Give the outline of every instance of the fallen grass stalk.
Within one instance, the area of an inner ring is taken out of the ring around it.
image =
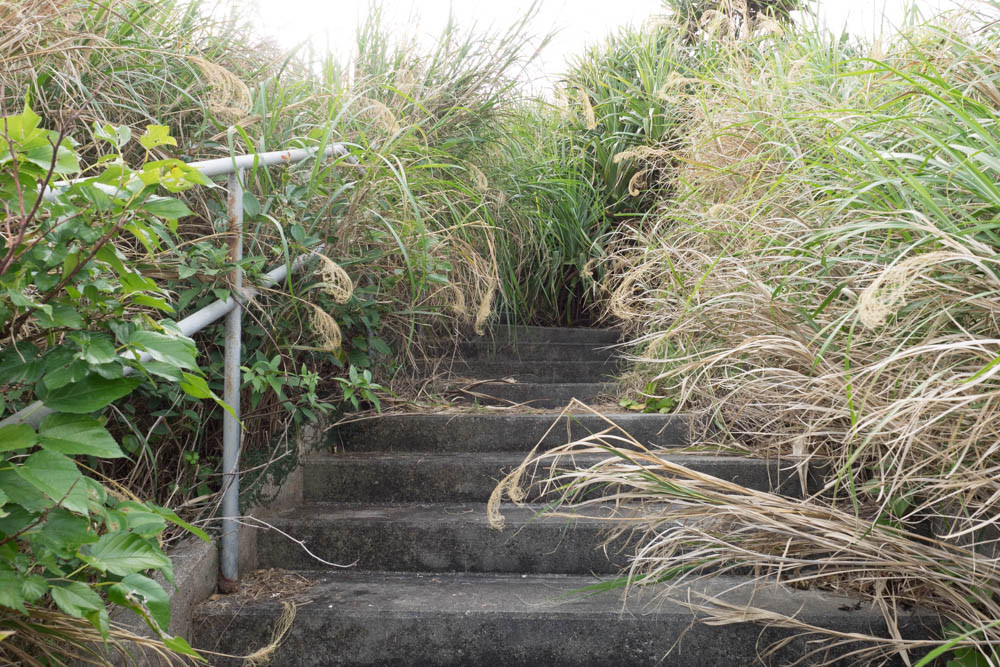
[[[961,626],[983,629],[980,634],[966,636],[952,647],[973,646],[988,653],[1000,643],[993,619],[1000,617],[1000,603],[990,594],[1000,586],[1000,562],[958,544],[888,524],[874,504],[857,513],[841,509],[818,496],[800,500],[749,489],[666,460],[664,451],[649,450],[610,421],[608,429],[544,452],[534,451],[498,485],[487,506],[492,527],[503,528],[500,502],[505,495],[517,504],[558,496],[543,513],[581,519],[594,507],[613,508],[616,527],[608,542],[625,533],[641,537],[623,582],[626,592],[647,589],[659,600],[679,601],[700,614],[702,622],[721,624],[750,621],[800,630],[818,640],[817,648],[802,659],[809,664],[826,664],[817,657],[826,649],[861,642],[865,647],[852,649],[851,656],[859,665],[940,645],[946,640],[905,640],[898,630],[898,615],[915,612],[926,618],[937,614]],[[724,574],[747,575],[745,587],[779,586],[814,588],[852,596],[877,609],[890,630],[889,637],[837,632],[751,605],[740,606],[716,598],[685,599],[681,592],[692,580]],[[606,455],[602,461],[586,467],[576,466],[573,458],[583,455]]]

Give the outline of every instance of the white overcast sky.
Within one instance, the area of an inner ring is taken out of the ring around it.
[[[540,0],[538,14],[532,25],[535,33],[559,31],[538,62],[539,72],[552,78],[562,71],[566,57],[580,52],[585,44],[598,42],[619,26],[629,23],[638,24],[653,15],[663,13],[661,0]],[[369,0],[252,0],[237,3],[241,6],[256,4],[263,29],[276,37],[288,47],[308,38],[323,49],[328,45],[342,60],[349,57],[355,27],[369,9]],[[531,0],[381,0],[391,26],[405,33],[428,39],[441,31],[451,10],[461,26],[481,25],[505,28],[526,12],[532,4]],[[899,25],[911,0],[818,0],[819,19],[836,32],[845,27],[855,35],[871,37],[880,33],[891,34],[893,26]],[[916,5],[925,14],[956,7],[956,0],[916,0]]]

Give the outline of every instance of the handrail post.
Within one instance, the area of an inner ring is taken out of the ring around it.
[[[221,564],[220,591],[224,593],[233,593],[238,585],[238,527],[237,518],[239,514],[239,457],[241,441],[240,410],[241,319],[243,304],[239,302],[242,295],[242,271],[238,264],[242,258],[243,206],[242,168],[228,175],[228,192],[227,203],[229,260],[237,264],[231,273],[231,296],[238,304],[226,315],[225,326],[224,372],[225,376],[223,401],[232,409],[234,414],[225,411],[223,418],[223,445],[222,468],[223,475]]]

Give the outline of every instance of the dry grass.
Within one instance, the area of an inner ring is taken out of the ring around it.
[[[647,217],[618,226],[605,267],[608,317],[622,322],[631,336],[635,370],[625,383],[633,393],[649,386],[703,417],[702,442],[734,443],[761,456],[830,461],[824,492],[804,503],[753,493],[679,469],[625,440],[579,442],[550,455],[625,448],[633,462],[614,458],[590,470],[556,474],[554,483],[614,485],[604,500],[645,502],[650,510],[645,545],[634,560],[633,576],[696,565],[687,578],[714,568],[750,567],[764,576],[846,590],[872,600],[890,622],[897,610],[918,603],[943,615],[952,634],[978,630],[958,643],[991,656],[1000,639],[995,623],[997,501],[1000,497],[1000,362],[1000,273],[996,224],[1000,203],[994,174],[999,147],[993,65],[998,50],[996,25],[976,30],[970,13],[909,30],[891,49],[832,42],[806,30],[760,44],[713,42],[686,83],[665,91],[684,118],[682,142],[626,152],[618,157],[664,178],[659,191],[669,193]],[[656,508],[666,498],[681,505],[684,527],[658,532]],[[871,637],[872,655],[914,646]],[[665,474],[683,480],[677,490],[657,481]],[[724,618],[736,618],[736,610],[716,610]]]
[[[804,502],[754,490],[689,469],[646,448],[609,420],[606,430],[543,453],[533,453],[496,488],[488,508],[492,526],[503,528],[500,502],[505,495],[517,504],[559,497],[548,513],[565,517],[586,516],[590,507],[614,507],[618,527],[609,542],[623,532],[641,535],[641,544],[629,564],[627,587],[676,601],[687,596],[670,594],[698,578],[730,573],[744,575],[745,587],[782,584],[796,588],[815,588],[858,597],[881,613],[890,631],[889,637],[835,633],[759,607],[734,607],[715,599],[688,600],[687,605],[703,615],[705,623],[722,624],[752,621],[798,630],[814,637],[816,650],[802,657],[803,664],[822,664],[821,654],[833,646],[864,643],[851,657],[859,664],[873,664],[899,653],[924,652],[937,641],[904,639],[898,629],[900,618],[917,611],[927,620],[936,614],[969,627],[987,626],[1000,612],[999,604],[989,593],[1000,585],[1000,561],[979,555],[954,543],[872,520],[880,513],[875,505],[845,510],[818,496]],[[604,455],[604,460],[582,469],[573,461],[579,455]],[[968,643],[988,645],[989,640],[977,636]]]
[[[4,650],[2,657],[16,662],[10,663],[30,667],[41,667],[51,665],[97,665],[101,667],[130,663],[140,654],[153,663],[163,665],[193,665],[198,663],[167,648],[161,641],[135,634],[128,627],[111,622],[106,641],[87,619],[75,618],[56,610],[30,606],[26,616],[12,611],[0,617],[0,637]]]

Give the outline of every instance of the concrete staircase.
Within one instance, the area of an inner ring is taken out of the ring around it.
[[[429,664],[434,665],[668,665],[715,666],[792,663],[807,651],[807,640],[796,637],[762,664],[758,656],[769,645],[793,633],[750,623],[713,626],[692,623],[691,611],[668,600],[649,605],[650,599],[624,601],[618,590],[587,596],[573,592],[619,573],[629,554],[627,538],[602,550],[604,523],[599,519],[577,522],[535,516],[535,508],[504,507],[507,528],[499,533],[488,526],[484,504],[499,479],[522,460],[552,423],[556,413],[536,409],[563,407],[572,396],[589,402],[607,394],[615,360],[607,347],[617,339],[613,330],[522,328],[466,344],[450,372],[470,379],[516,377],[518,384],[500,382],[476,384],[474,404],[530,403],[524,410],[395,415],[344,425],[332,432],[327,446],[304,463],[304,505],[279,516],[273,523],[326,561],[357,564],[347,570],[325,567],[294,542],[275,531],[260,531],[257,546],[259,566],[297,571],[312,584],[298,599],[297,618],[272,660],[273,665]],[[242,655],[267,643],[282,611],[280,599],[221,597],[201,605],[194,618],[196,647]],[[771,587],[754,593],[754,604],[845,632],[887,632],[877,613],[822,592]],[[713,475],[759,489],[796,493],[798,480],[781,480],[775,463],[722,456],[676,454],[671,458]],[[615,415],[614,420],[649,447],[669,448],[684,445],[688,426],[683,415]],[[677,595],[718,594],[737,604],[751,594],[736,577],[697,583]],[[581,415],[571,425],[573,437],[605,428],[605,423],[591,415]],[[560,424],[546,444],[565,444],[568,430]]]

